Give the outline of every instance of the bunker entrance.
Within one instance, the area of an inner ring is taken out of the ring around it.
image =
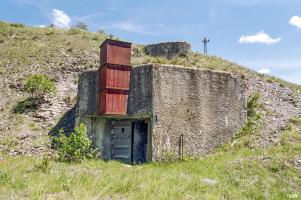
[[[111,133],[112,147],[111,158],[117,160],[128,163],[132,163],[136,164],[143,163],[147,161],[147,157],[148,131],[148,123],[142,119],[138,121],[112,121],[112,129]]]

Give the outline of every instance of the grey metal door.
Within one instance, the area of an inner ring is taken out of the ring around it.
[[[112,126],[112,155],[111,153],[112,159],[120,160],[124,162],[130,163],[131,161],[131,122],[127,121],[114,121]]]

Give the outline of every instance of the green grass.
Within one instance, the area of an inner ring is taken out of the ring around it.
[[[294,160],[301,156],[301,133],[296,131],[294,127],[284,131],[285,142],[281,142],[277,145],[265,149],[233,148],[227,145],[211,155],[198,159],[189,159],[168,163],[151,163],[143,165],[135,165],[131,166],[113,161],[106,162],[99,160],[89,160],[81,163],[71,164],[63,163],[51,160],[48,165],[48,161],[32,157],[19,157],[11,158],[4,156],[5,160],[0,162],[0,199],[14,198],[19,199],[27,198],[32,199],[42,199],[46,198],[61,199],[186,199],[301,199],[301,171],[294,164]],[[205,178],[216,180],[218,184],[212,185],[204,182]]]

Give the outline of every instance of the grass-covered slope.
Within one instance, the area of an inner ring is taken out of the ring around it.
[[[107,162],[99,160],[86,161],[80,164],[68,164],[51,161],[47,164],[42,164],[42,160],[31,157],[22,157],[8,158],[0,163],[0,199],[129,199],[218,199],[301,199],[301,159],[300,155],[301,149],[301,118],[294,118],[288,127],[284,130],[279,145],[263,148],[251,149],[243,146],[250,138],[242,138],[239,142],[228,144],[214,154],[200,159],[180,161],[168,163],[153,163],[142,165],[131,166],[113,161]]]
[[[76,29],[62,30],[51,28],[40,28],[28,27],[23,25],[0,22],[0,184],[0,199],[297,199],[301,198],[300,190],[301,186],[301,118],[301,87],[274,77],[262,75],[231,62],[216,57],[193,53],[189,58],[175,58],[171,60],[146,56],[143,52],[143,46],[134,45],[132,59],[133,65],[148,63],[165,63],[245,74],[246,78],[246,87],[248,96],[259,92],[260,100],[258,108],[261,118],[255,123],[256,128],[248,134],[243,134],[224,146],[216,152],[203,158],[169,163],[154,163],[138,166],[129,166],[115,162],[104,162],[99,160],[87,161],[80,164],[69,164],[57,162],[53,160],[42,162],[42,154],[51,154],[50,143],[48,132],[59,122],[66,126],[71,126],[74,119],[74,107],[76,100],[78,73],[85,70],[98,68],[99,58],[99,46],[108,36],[103,33],[92,33]],[[45,73],[54,81],[58,91],[38,108],[21,114],[13,111],[16,105],[27,97],[23,90],[25,80],[30,74]]]

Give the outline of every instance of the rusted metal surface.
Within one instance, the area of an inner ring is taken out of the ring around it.
[[[127,106],[128,96],[128,92],[129,91],[125,90],[107,89],[103,89],[99,94],[99,106],[98,110],[99,114],[111,114],[126,115],[127,113]]]
[[[100,68],[100,86],[101,90],[106,89],[112,89],[129,90],[130,75],[130,71],[131,67],[129,66],[113,65],[109,64],[105,64],[104,66]]]
[[[126,115],[127,113],[128,89],[129,91],[131,56],[131,43],[130,43],[106,39],[100,47],[100,67],[99,71],[100,75],[99,87],[100,86],[98,114]]]
[[[101,67],[105,64],[115,64],[119,65],[130,66],[131,64],[131,43],[112,40],[107,39],[107,40],[104,41],[100,47],[100,67]]]

